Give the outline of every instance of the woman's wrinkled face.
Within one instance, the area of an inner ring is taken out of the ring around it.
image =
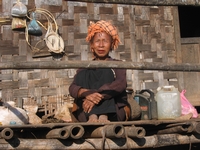
[[[100,32],[102,33],[96,33],[93,38],[91,42],[91,50],[94,54],[96,58],[100,60],[104,60],[108,57],[109,53],[109,52],[111,49],[112,43],[112,39],[110,35],[105,32]]]

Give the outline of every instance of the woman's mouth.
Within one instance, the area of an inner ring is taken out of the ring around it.
[[[98,50],[99,55],[100,54],[102,54],[106,51],[102,50]]]

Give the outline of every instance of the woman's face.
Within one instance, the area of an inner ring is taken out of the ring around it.
[[[105,32],[100,32],[102,33],[96,33],[93,38],[91,44],[91,51],[93,52],[97,59],[101,60],[105,60],[108,56],[109,55],[109,51],[111,50],[112,43],[112,39],[110,35]]]

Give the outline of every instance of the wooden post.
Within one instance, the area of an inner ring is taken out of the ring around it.
[[[23,138],[13,139],[14,140],[8,142],[3,139],[0,139],[0,145],[1,145],[5,146],[2,148],[10,149],[14,149],[13,145],[16,145],[16,142],[18,142],[17,148],[20,149],[61,149],[72,149],[70,150],[77,149],[83,150],[88,149],[86,150],[92,149],[90,150],[99,149],[123,149],[121,150],[128,149],[139,149],[157,147],[180,145],[185,144],[198,143],[200,142],[199,135],[190,135],[170,134],[165,134],[161,135],[157,135],[147,136],[143,138],[135,140],[135,139],[130,138],[126,139],[127,138],[121,138],[111,139],[107,138],[104,147],[102,147],[102,138],[88,138],[88,139],[84,141],[83,139],[75,141],[75,142],[71,140],[63,140],[62,142],[57,139],[21,139]],[[116,144],[120,142],[120,145]]]
[[[181,0],[161,0],[163,1],[159,0],[156,1],[152,0],[66,0],[69,1],[77,1],[81,2],[96,3],[105,3],[116,4],[120,4],[137,5],[153,5],[170,6],[185,5],[189,6],[187,5],[194,5],[199,6],[200,4],[200,2],[198,2],[195,0],[183,0],[185,1]]]
[[[193,64],[187,63],[182,63],[178,64],[174,63],[165,63],[145,62],[140,62],[120,61],[59,61],[61,62],[55,61],[39,61],[41,62],[35,61],[31,61],[33,62],[10,62],[0,63],[0,68],[1,70],[6,69],[19,69],[17,70],[24,69],[63,69],[90,68],[123,68],[137,70],[155,70],[170,71],[174,71],[193,72],[200,72],[200,67],[199,63],[191,63]]]

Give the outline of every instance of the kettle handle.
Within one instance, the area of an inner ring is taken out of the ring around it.
[[[154,94],[151,90],[147,89],[144,89],[140,91],[139,94],[144,94],[142,93],[146,92],[150,94],[150,99],[152,100],[156,100],[154,98]]]

